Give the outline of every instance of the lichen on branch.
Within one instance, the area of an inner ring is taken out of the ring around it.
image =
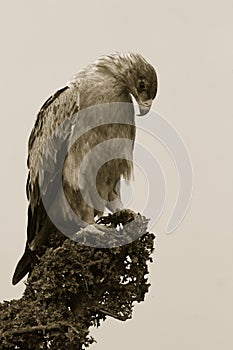
[[[134,220],[126,225],[119,233],[115,228],[117,222],[127,222],[127,212],[123,213],[109,216],[105,224],[110,223],[116,235],[122,235],[122,245],[106,249],[93,247],[78,243],[58,233],[51,235],[43,255],[39,258],[27,280],[25,292],[21,299],[3,302],[0,306],[0,318],[1,326],[0,333],[1,349],[29,349],[33,350],[42,349],[84,349],[95,341],[89,334],[89,327],[97,326],[109,316],[124,321],[132,317],[134,302],[143,302],[150,285],[148,281],[148,263],[152,261],[152,256],[155,235],[147,232],[148,220],[139,214],[135,215]],[[110,230],[106,226],[106,234],[112,239]],[[94,239],[102,240],[101,235]],[[132,241],[132,236],[137,238]]]

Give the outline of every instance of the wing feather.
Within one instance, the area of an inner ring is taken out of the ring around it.
[[[71,135],[72,129],[72,122],[71,118],[79,111],[79,90],[77,86],[70,87],[66,86],[58,91],[45,102],[38,113],[36,122],[29,139],[28,148],[28,165],[29,171],[27,183],[27,196],[29,201],[28,218],[28,230],[27,228],[28,242],[30,243],[43,225],[46,215],[41,199],[40,190],[40,186],[42,183],[44,192],[49,187],[47,182],[56,181],[55,177],[61,169],[57,161],[59,157],[59,152],[64,151],[64,143],[68,141]],[[53,177],[51,179],[51,173]]]
[[[66,151],[64,145],[68,142],[72,132],[72,121],[75,120],[75,115],[79,109],[79,91],[78,86],[73,85],[69,87],[67,86],[59,90],[44,103],[39,112],[33,129],[30,136],[28,144],[28,157],[27,162],[29,171],[26,188],[27,197],[29,202],[28,210],[27,241],[25,251],[16,268],[13,276],[12,283],[16,284],[31,270],[31,266],[35,258],[35,254],[30,247],[37,240],[40,244],[45,240],[49,233],[48,216],[41,199],[41,185],[44,191],[50,190],[49,185],[52,181],[56,182],[56,178],[61,170],[61,165],[58,164],[60,153]],[[54,191],[48,194],[54,197]]]

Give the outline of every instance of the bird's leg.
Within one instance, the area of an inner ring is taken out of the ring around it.
[[[108,197],[109,200],[106,205],[106,208],[110,210],[112,214],[119,212],[124,209],[124,206],[119,196],[118,192],[114,190],[115,191],[110,192],[109,196]],[[111,215],[107,215],[109,216],[100,216],[97,221],[97,223],[102,224],[109,225],[107,224],[111,223]]]
[[[125,209],[123,203],[122,203],[118,194],[116,191],[112,191],[109,196],[109,200],[110,200],[106,206],[113,214],[109,214],[108,216],[104,216],[100,217],[97,221],[97,223],[106,225],[111,224],[111,226],[114,226],[119,229],[122,229],[124,225],[133,220],[134,220],[137,214],[133,212],[133,211],[129,209]]]
[[[113,213],[114,213],[123,209],[124,209],[124,206],[121,200],[120,195],[120,185],[119,181],[118,181],[114,188],[108,195],[108,201],[106,207]]]
[[[64,192],[72,209],[75,213],[77,217],[80,222],[81,229],[75,233],[75,236],[79,234],[81,232],[79,231],[84,232],[96,234],[103,234],[103,232],[101,226],[96,224],[94,218],[95,214],[95,210],[93,207],[89,206],[82,196],[81,192],[79,191],[74,191],[68,183],[64,180],[63,179],[63,184]]]
[[[94,216],[94,209],[87,205],[83,202],[79,209],[79,215],[81,218],[82,224],[81,222],[81,227],[82,227],[80,231],[94,234],[103,234],[103,232],[107,229],[103,230],[105,229],[99,225],[95,223]],[[78,234],[79,232],[75,233]]]
[[[106,206],[111,212],[113,214],[119,212],[124,209],[124,206],[118,194],[114,191],[109,194],[109,201]],[[111,221],[112,216],[110,215],[106,216],[101,216],[97,221],[97,223],[104,224],[106,225],[112,222]],[[118,226],[117,224],[116,228]],[[121,227],[120,227],[121,229],[123,228]],[[115,226],[114,224],[113,226]]]
[[[119,200],[121,199],[117,197],[117,198],[110,202],[108,202],[107,206],[106,204],[107,209],[108,209],[113,213],[114,213],[123,209],[124,209],[124,206],[121,200]]]

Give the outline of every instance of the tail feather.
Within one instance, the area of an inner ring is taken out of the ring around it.
[[[22,257],[19,261],[16,267],[12,280],[12,284],[14,285],[18,283],[27,273],[31,271],[31,265],[35,258],[35,254],[28,248],[27,247]]]

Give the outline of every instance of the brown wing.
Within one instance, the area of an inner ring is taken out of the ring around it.
[[[26,273],[30,271],[33,258],[32,246],[32,242],[37,241],[37,244],[44,243],[45,237],[41,237],[49,234],[46,230],[46,222],[48,222],[48,216],[43,204],[41,197],[41,185],[44,191],[49,190],[49,185],[52,181],[56,182],[56,178],[60,169],[59,160],[60,152],[64,152],[64,145],[70,138],[72,131],[72,118],[78,112],[79,106],[79,91],[77,87],[69,87],[67,86],[59,90],[45,102],[38,114],[35,124],[30,136],[28,146],[28,158],[27,162],[29,170],[26,189],[27,195],[29,202],[28,210],[27,241],[25,251],[16,268],[13,278],[13,284],[16,284]],[[54,194],[51,191],[51,201]]]

